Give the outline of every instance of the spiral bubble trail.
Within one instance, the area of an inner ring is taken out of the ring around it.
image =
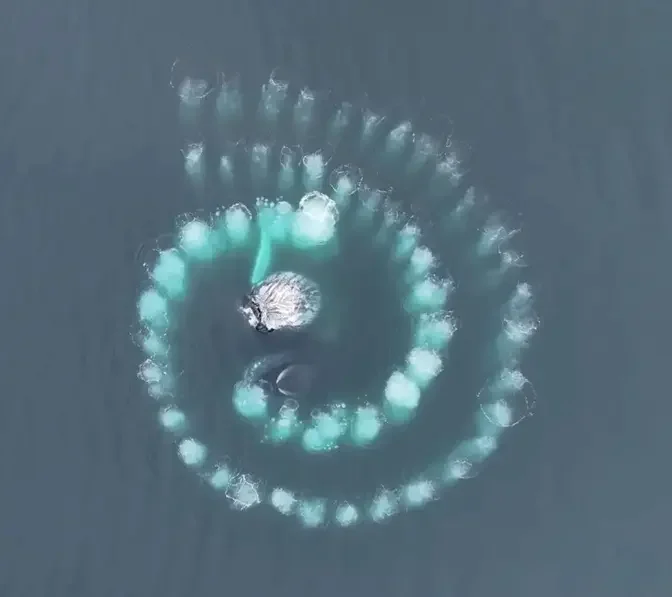
[[[481,218],[478,194],[472,187],[463,192],[459,156],[427,133],[414,131],[411,121],[390,122],[367,108],[361,112],[346,101],[329,112],[313,90],[305,88],[292,100],[288,85],[274,73],[252,104],[258,140],[246,133],[246,103],[237,80],[222,77],[216,90],[202,79],[170,80],[180,99],[180,118],[187,140],[183,153],[188,181],[201,182],[208,167],[205,142],[189,137],[195,121],[203,122],[207,96],[214,91],[215,124],[222,144],[218,170],[224,194],[244,199],[215,210],[209,218],[186,216],[179,220],[173,247],[159,251],[147,267],[148,285],[138,298],[137,311],[142,330],[137,342],[145,355],[137,373],[158,405],[158,423],[175,441],[178,457],[236,510],[249,510],[263,504],[311,529],[329,524],[348,529],[367,521],[381,523],[398,514],[425,507],[458,481],[473,477],[501,442],[502,434],[532,414],[537,395],[521,369],[523,355],[539,325],[530,284],[519,278],[525,259],[512,244],[517,231],[504,225],[500,214]],[[398,320],[382,329],[361,331],[381,336],[372,352],[388,345],[405,345],[404,353],[383,372],[377,364],[378,386],[345,391],[322,386],[320,402],[306,409],[303,394],[291,394],[283,383],[310,381],[310,367],[293,364],[294,352],[284,348],[285,335],[268,345],[258,336],[262,353],[252,357],[242,372],[224,364],[224,393],[231,397],[231,409],[262,442],[272,445],[295,443],[307,459],[348,446],[356,451],[375,445],[384,434],[407,433],[406,425],[424,426],[420,409],[431,411],[443,397],[446,378],[471,374],[451,368],[451,346],[478,322],[497,320],[502,324],[483,341],[481,370],[486,372],[474,400],[472,425],[424,467],[391,487],[373,477],[370,493],[339,494],[269,481],[274,464],[266,471],[246,472],[216,444],[205,441],[192,417],[193,407],[207,397],[185,395],[174,355],[192,349],[174,344],[189,321],[185,307],[198,291],[203,276],[216,276],[246,299],[237,308],[249,325],[226,333],[232,347],[259,333],[282,330],[335,342],[336,351],[341,350],[338,319],[352,317],[361,302],[368,316],[398,305]],[[374,273],[359,265],[358,260],[384,259],[394,290],[369,304],[354,287]],[[446,235],[425,235],[430,221],[406,211],[409,198],[396,194],[395,185],[412,194],[416,206],[442,206],[433,218]],[[486,294],[488,301],[466,300],[471,304],[500,304],[499,310],[464,317],[454,311],[459,295],[476,291]],[[365,166],[328,160],[322,148],[305,153],[294,143],[315,145],[321,134],[324,147]],[[248,286],[241,286],[232,273],[241,259],[249,261]],[[242,137],[250,140],[233,156],[230,143]],[[447,272],[450,264],[458,263],[456,279]],[[355,297],[348,310],[337,307]]]

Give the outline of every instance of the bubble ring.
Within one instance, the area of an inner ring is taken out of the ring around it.
[[[503,327],[498,339],[501,369],[479,392],[474,435],[463,440],[448,454],[429,466],[406,483],[395,488],[380,487],[369,500],[335,500],[328,496],[303,496],[283,486],[267,487],[261,478],[237,470],[224,459],[213,458],[208,447],[191,433],[189,420],[180,403],[170,345],[171,320],[179,309],[182,289],[191,264],[212,259],[244,245],[249,237],[252,219],[244,206],[237,204],[214,213],[211,223],[193,219],[181,226],[177,245],[160,253],[150,272],[150,285],[139,297],[138,313],[143,329],[140,342],[147,359],[141,364],[139,376],[147,383],[149,394],[158,401],[161,426],[175,438],[180,459],[213,487],[227,496],[232,507],[239,510],[266,503],[283,515],[296,515],[305,527],[313,528],[329,522],[345,528],[364,520],[380,522],[401,511],[421,507],[438,497],[439,490],[474,475],[478,466],[496,449],[503,429],[516,425],[529,414],[529,409],[517,412],[511,405],[522,395],[527,406],[536,399],[533,388],[518,368],[521,353],[538,325],[531,308],[531,291],[527,283],[519,283],[502,309]],[[427,259],[412,259],[417,247],[413,225],[396,230],[398,211],[385,210],[385,217],[378,236],[393,237],[397,258],[409,261],[413,272],[428,276]],[[414,336],[420,347],[429,345],[438,338],[451,337],[454,329],[443,329],[442,303],[416,313]],[[334,200],[348,202],[354,187],[359,199],[358,208],[365,214],[374,202],[369,200],[375,193],[358,183],[351,185],[355,168],[338,170],[338,176],[349,176],[348,184],[332,186]],[[490,223],[483,230],[475,252],[482,256],[502,255],[503,246],[512,234]],[[269,224],[295,212],[281,202],[258,202],[256,219],[260,237],[274,227]],[[310,122],[314,95],[303,90],[294,107],[294,124],[300,134]],[[386,136],[386,152],[394,154],[414,140],[410,123],[402,123]],[[451,154],[437,164],[433,181],[440,185],[449,179],[452,189],[458,175],[455,171],[455,156]],[[361,128],[362,146],[369,146],[381,118],[365,113]],[[473,201],[473,189],[466,193],[451,214],[452,223],[457,225]],[[278,106],[286,97],[279,97],[277,84],[274,88],[275,99],[261,98],[268,120],[281,112]],[[424,138],[422,164],[410,158],[409,171],[417,171],[424,167],[428,144]],[[304,160],[304,187],[311,191],[311,166]],[[303,238],[304,248],[324,248],[330,244]],[[502,260],[495,276],[504,274],[510,264]],[[258,417],[266,426],[274,422],[268,417]],[[277,186],[282,189],[283,173],[281,167]],[[346,419],[351,428],[355,422],[356,416]],[[290,404],[284,413],[295,411]],[[429,296],[422,291],[416,298]]]

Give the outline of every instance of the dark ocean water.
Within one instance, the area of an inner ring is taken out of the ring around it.
[[[100,3],[9,0],[0,11],[0,239],[4,270],[0,317],[4,346],[0,354],[0,597],[273,595],[430,596],[660,597],[670,594],[669,540],[670,532],[669,420],[670,252],[672,241],[672,53],[669,46],[670,8],[662,2],[421,1],[412,3],[271,1],[170,3],[145,0]],[[233,513],[183,468],[157,428],[153,407],[136,377],[138,354],[129,337],[140,278],[136,252],[142,244],[172,229],[175,215],[199,206],[184,203],[175,98],[167,83],[175,56],[239,73],[245,82],[258,86],[277,65],[293,79],[347,98],[362,97],[410,115],[437,114],[451,118],[456,136],[471,147],[469,170],[497,206],[519,216],[543,325],[525,364],[540,399],[536,416],[513,433],[482,474],[422,512],[349,533],[305,532],[273,515]]]

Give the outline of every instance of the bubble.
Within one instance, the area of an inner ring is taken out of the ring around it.
[[[410,122],[406,121],[399,124],[388,134],[386,145],[387,151],[396,153],[402,151],[411,138],[412,132],[412,126]]]
[[[281,488],[275,488],[271,494],[271,503],[274,508],[283,515],[287,515],[291,514],[297,502],[295,497],[292,492],[286,490]]]
[[[354,505],[346,503],[338,506],[335,513],[335,519],[338,524],[343,527],[348,527],[357,523],[359,519],[359,513]]]
[[[268,82],[262,86],[260,110],[262,116],[267,122],[275,123],[279,117],[282,110],[287,100],[289,85],[287,81],[282,79],[276,70],[271,75]]]
[[[367,108],[364,112],[362,117],[363,121],[361,136],[361,143],[364,147],[368,147],[374,139],[384,119],[384,118]]]
[[[415,411],[419,404],[421,395],[421,391],[418,385],[408,377],[397,370],[389,378],[385,388],[385,400],[388,414],[393,417],[404,417]]]
[[[373,499],[371,504],[369,513],[373,521],[377,522],[381,522],[393,516],[397,513],[399,505],[399,499],[395,492],[391,490],[383,488],[376,495]]]
[[[420,235],[420,230],[417,225],[408,223],[399,231],[397,238],[397,242],[395,250],[395,258],[399,260],[407,259],[412,255],[413,255],[419,241]]]
[[[302,249],[313,248],[328,243],[334,236],[339,215],[334,201],[322,193],[314,191],[305,195],[301,198],[292,229],[292,237],[294,245]]]
[[[227,235],[229,239],[234,246],[239,246],[246,243],[251,233],[251,222],[252,218],[251,213],[247,207],[239,203],[237,203],[227,208],[224,217],[224,222]]]
[[[140,343],[143,350],[146,355],[155,359],[163,359],[168,356],[169,350],[168,345],[163,336],[159,334],[155,331],[150,329],[151,330],[146,330],[142,336]]]
[[[151,289],[142,294],[138,302],[138,308],[140,320],[145,323],[153,324],[159,326],[167,322],[168,318],[168,304],[166,298],[161,295],[155,290]]]
[[[208,480],[209,484],[216,490],[227,490],[233,482],[235,476],[226,465],[219,465],[209,477]]]
[[[296,135],[302,142],[306,140],[308,134],[312,128],[313,122],[315,117],[316,99],[316,95],[311,89],[304,87],[299,93],[293,112],[294,131]]]
[[[505,368],[481,389],[478,396],[481,412],[488,422],[499,428],[513,427],[533,414],[536,403],[536,394],[534,388],[527,378],[519,370]]]
[[[234,406],[239,413],[244,417],[248,419],[258,419],[266,416],[267,412],[267,396],[262,386],[254,385],[249,386],[244,384],[238,384],[234,391]]]
[[[285,400],[282,407],[281,411],[287,414],[291,413],[295,413],[299,407],[299,403],[295,400],[290,398]]]
[[[412,312],[435,312],[441,310],[445,307],[448,297],[454,288],[451,280],[429,277],[421,280],[413,284],[409,298],[407,302],[407,308]]]
[[[382,417],[380,411],[376,408],[372,406],[366,406],[364,407],[359,407],[355,412],[353,423],[352,435],[355,442],[360,445],[366,445],[372,443],[380,433],[382,425]]]
[[[403,490],[403,500],[406,506],[410,508],[419,508],[436,498],[436,490],[434,484],[429,480],[425,479],[421,479],[406,485]]]
[[[429,348],[435,350],[440,350],[446,347],[453,337],[457,329],[457,324],[450,313],[442,312],[434,312],[432,313],[423,313],[419,318],[415,333],[415,342],[416,346]]]
[[[426,388],[439,374],[444,366],[441,358],[437,351],[426,348],[416,347],[411,350],[408,356],[407,376],[415,382],[419,388]]]
[[[202,162],[205,150],[205,143],[203,141],[190,143],[181,151],[184,158],[185,169],[188,174],[195,175],[201,175],[203,164]]]
[[[317,191],[321,189],[326,169],[326,161],[321,151],[303,156],[304,175],[303,180],[305,189],[308,191]]]
[[[180,410],[174,407],[169,407],[160,412],[160,417],[161,423],[164,428],[173,432],[177,432],[183,430],[186,425],[186,415]]]
[[[225,130],[228,128],[236,128],[243,114],[243,101],[239,78],[235,76],[231,77],[220,76],[219,92],[216,101],[216,109],[219,125]]]
[[[238,510],[246,510],[261,503],[257,485],[248,475],[240,475],[228,488],[226,495],[232,503],[232,507]]]
[[[445,466],[443,478],[445,482],[450,483],[457,480],[470,478],[472,475],[473,466],[471,462],[465,459],[449,459]]]
[[[188,258],[199,259],[206,259],[212,256],[212,252],[211,236],[212,232],[210,228],[206,223],[199,220],[192,220],[183,225],[179,233],[179,246]]]
[[[415,139],[412,157],[409,162],[409,172],[416,173],[430,162],[435,161],[438,157],[440,145],[438,141],[426,133],[422,133]]]
[[[186,282],[186,265],[184,261],[176,250],[172,249],[160,252],[157,261],[150,275],[154,282],[163,292],[169,298],[177,298],[184,295]]]
[[[346,197],[356,193],[361,183],[363,178],[361,170],[355,166],[349,165],[345,165],[339,167],[332,171],[329,178],[329,184],[336,196],[341,197]]]
[[[177,58],[173,63],[171,70],[170,86],[176,90],[181,102],[187,105],[199,105],[209,94],[213,92],[218,80],[218,76],[214,69],[208,72],[208,69],[192,64],[186,60]]]
[[[195,467],[203,464],[207,454],[207,449],[202,443],[192,438],[186,438],[179,443],[178,448],[178,453],[184,464],[190,467]]]
[[[304,526],[311,528],[321,526],[324,522],[326,511],[326,505],[324,500],[310,500],[308,501],[302,501],[299,505],[299,516]]]
[[[411,280],[425,279],[436,264],[436,260],[434,254],[426,247],[420,246],[414,248],[411,254],[408,273],[408,278]]]

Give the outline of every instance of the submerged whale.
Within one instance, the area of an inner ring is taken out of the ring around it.
[[[294,364],[287,367],[280,372],[275,381],[275,385],[279,393],[285,396],[298,397],[307,394],[312,387],[316,374],[314,366],[306,364]]]
[[[293,352],[286,352],[262,357],[253,362],[246,371],[244,377],[247,382],[260,384],[266,387],[274,395],[297,398],[308,394],[312,388],[317,375],[316,368],[313,364],[306,361]]]

